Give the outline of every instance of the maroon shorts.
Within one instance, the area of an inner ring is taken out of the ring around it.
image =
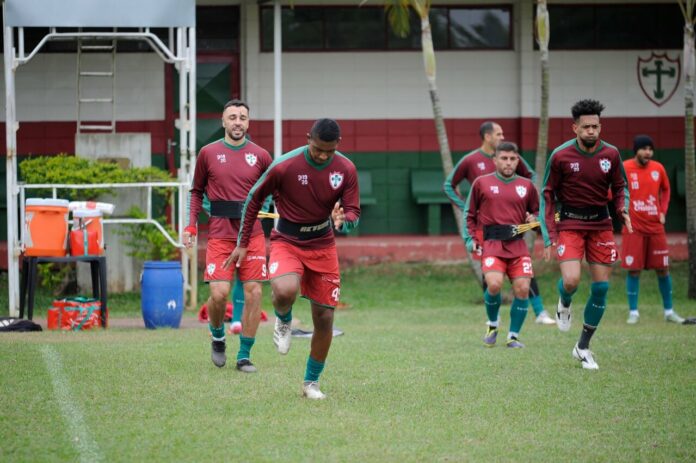
[[[236,247],[236,240],[232,239],[214,238],[209,238],[206,251],[206,267],[204,273],[204,279],[206,282],[217,281],[232,281],[234,277],[235,265],[233,264],[227,269],[222,268],[225,261]],[[241,281],[266,281],[268,278],[266,264],[266,259],[265,238],[263,234],[259,234],[252,237],[249,242],[246,257],[239,268],[239,276]]]
[[[629,270],[656,269],[665,269],[669,267],[669,251],[665,234],[643,234],[638,232],[629,233],[625,230],[622,236],[622,267]]]
[[[317,249],[303,249],[283,241],[272,241],[269,263],[269,274],[271,280],[278,277],[289,274],[297,274],[300,278],[302,296],[317,304],[328,307],[333,308],[337,305],[340,295],[340,282],[338,258],[335,245],[327,248]]]
[[[507,275],[509,279],[524,278],[532,278],[534,275],[532,265],[532,261],[530,256],[526,256],[514,258],[503,258],[491,256],[482,257],[482,271],[485,275],[488,272],[499,272]]]
[[[557,261],[562,262],[573,260],[582,260],[584,256],[587,262],[593,264],[611,265],[615,263],[619,256],[612,230],[564,230],[559,232],[558,242],[556,250],[557,254]]]

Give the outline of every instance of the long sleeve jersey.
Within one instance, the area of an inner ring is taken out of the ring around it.
[[[207,196],[210,201],[244,201],[255,183],[272,163],[272,158],[266,150],[248,140],[240,146],[232,146],[221,139],[202,147],[197,158],[190,198],[189,225],[196,225],[199,214],[203,207],[203,194]],[[238,234],[240,226],[240,219],[232,219],[221,217],[211,217],[209,221],[209,237],[235,239]],[[259,221],[255,220],[253,227],[253,235],[263,232]]]
[[[456,188],[463,180],[467,180],[471,186],[475,179],[481,176],[496,172],[493,156],[487,154],[479,148],[463,156],[454,167],[444,182],[443,186],[443,190],[450,200],[463,210],[465,207],[465,198],[457,192]],[[536,174],[528,163],[520,155],[520,161],[516,170],[516,174],[522,177],[528,178],[534,181]]]
[[[288,153],[275,160],[250,191],[244,206],[243,224],[239,234],[238,246],[247,247],[255,218],[265,198],[272,194],[278,212],[281,218],[297,224],[313,224],[328,220],[336,202],[340,200],[346,216],[342,231],[349,231],[357,226],[360,214],[359,190],[357,171],[353,163],[338,151],[326,164],[317,164],[311,159],[307,146],[302,146]],[[333,231],[318,237],[306,240],[301,240],[273,229],[270,240],[281,240],[306,249],[318,249],[332,246],[335,242]]]
[[[464,211],[466,222],[464,233],[464,238],[468,251],[472,250],[475,239],[475,229],[491,225],[512,225],[526,223],[526,212],[536,216],[539,211],[539,195],[534,185],[529,179],[515,175],[508,179],[501,176],[497,173],[493,173],[476,178],[469,192]],[[483,246],[483,256],[492,256],[504,258],[515,258],[529,255],[528,247],[523,239],[505,241],[497,240],[487,240],[483,243],[476,243]]]
[[[659,213],[667,214],[671,193],[669,179],[662,164],[656,161],[650,160],[645,166],[641,166],[635,159],[629,159],[623,163],[626,174],[630,196],[630,208],[629,213],[633,229],[643,234],[656,234],[664,232],[664,225],[659,222]]]
[[[568,219],[555,223],[556,204],[564,204],[574,208],[603,207],[609,206],[608,192],[611,192],[616,213],[620,215],[623,211],[627,211],[629,195],[626,186],[626,179],[621,158],[617,148],[600,140],[596,152],[588,153],[580,148],[575,138],[564,143],[553,151],[547,163],[543,186],[543,193],[540,209],[542,234],[546,247],[557,241],[558,230],[612,230],[612,221],[610,217],[600,221],[588,221]]]

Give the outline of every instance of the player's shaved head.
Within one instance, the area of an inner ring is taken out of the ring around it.
[[[581,116],[600,116],[605,107],[603,104],[596,100],[589,99],[585,99],[577,102],[571,109],[571,113],[574,121],[578,121]]]
[[[340,128],[338,124],[335,120],[326,118],[316,120],[312,127],[309,134],[311,138],[327,142],[334,142],[340,140]]]
[[[482,123],[479,130],[480,137],[482,140],[485,138],[486,134],[490,134],[494,132],[496,124],[495,122],[491,121],[487,121],[483,123]]]

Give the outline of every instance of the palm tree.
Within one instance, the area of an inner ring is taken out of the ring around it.
[[[696,197],[696,164],[694,142],[694,120],[693,116],[694,96],[694,76],[696,72],[694,61],[696,57],[694,39],[694,25],[696,21],[694,14],[696,0],[678,0],[685,21],[683,58],[685,65],[685,167],[687,223],[687,238],[689,258],[688,298],[696,300]]]
[[[548,114],[549,100],[549,53],[548,49],[550,36],[550,31],[549,18],[546,0],[537,0],[536,15],[536,40],[538,44],[540,52],[541,76],[541,91],[540,110],[535,167],[536,172],[541,173],[545,172],[545,168],[548,148],[548,122],[549,118]],[[537,187],[540,191],[543,184],[543,175],[537,175]]]
[[[385,7],[389,23],[395,34],[403,38],[410,33],[410,10],[414,11],[421,20],[421,43],[424,66],[434,118],[444,176],[443,181],[453,169],[453,163],[436,82],[436,64],[431,26],[429,16],[432,0],[385,0]],[[462,235],[463,219],[462,212],[457,205],[452,204],[453,210],[460,236]],[[482,277],[480,266],[476,265],[469,254],[469,261],[478,281],[482,283]],[[366,4],[367,0],[362,0],[360,5]]]

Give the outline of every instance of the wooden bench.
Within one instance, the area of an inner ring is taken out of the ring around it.
[[[411,170],[411,195],[418,205],[427,205],[428,209],[428,218],[427,231],[428,235],[439,235],[441,232],[441,208],[442,204],[450,204],[449,198],[444,194],[443,189],[444,175],[442,170]]]

